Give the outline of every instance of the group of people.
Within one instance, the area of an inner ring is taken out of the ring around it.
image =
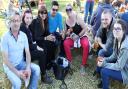
[[[85,22],[85,19],[81,18],[73,9],[72,4],[67,4],[65,9],[67,16],[63,28],[62,16],[59,12],[59,5],[56,0],[52,1],[51,8],[52,9],[48,12],[45,4],[39,6],[38,10],[38,14],[36,18],[33,18],[32,10],[26,10],[22,16],[16,12],[11,16],[10,21],[9,29],[2,38],[1,44],[1,48],[3,59],[4,65],[3,63],[5,73],[7,74],[8,78],[12,84],[12,89],[20,89],[22,83],[21,79],[25,81],[30,80],[29,89],[37,89],[38,85],[38,81],[41,74],[41,81],[44,83],[50,84],[53,82],[51,77],[47,73],[48,70],[52,69],[53,63],[58,55],[57,56],[58,46],[60,50],[59,55],[60,56],[66,57],[68,61],[72,64],[71,48],[76,47],[82,47],[83,51],[82,56],[82,63],[80,67],[80,74],[85,76],[85,69],[87,65],[87,61],[89,53],[90,46],[89,37],[85,34],[88,30],[88,26]],[[111,9],[107,8],[102,10],[97,9],[93,16],[97,16],[92,19],[93,24],[89,23],[87,24],[91,24],[93,28],[95,23],[96,19],[100,18],[100,27],[95,30],[93,29],[92,32],[94,36],[94,43],[98,44],[99,48],[97,62],[96,72],[101,75],[100,79],[101,81],[98,87],[103,87],[103,89],[109,89],[109,79],[112,78],[121,81],[125,84],[128,84],[128,58],[127,54],[128,50],[127,41],[128,43],[128,38],[126,33],[128,28],[127,27],[127,22],[119,18],[115,18]],[[107,4],[104,2],[104,6],[108,5],[109,0],[105,0]],[[34,61],[37,60],[39,65],[30,62]],[[99,16],[98,11],[102,11]],[[103,8],[99,6],[98,8]]]

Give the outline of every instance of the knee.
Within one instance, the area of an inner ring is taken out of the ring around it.
[[[89,50],[89,42],[88,41],[84,41],[82,44],[82,47],[87,49],[88,48]]]
[[[38,65],[34,64],[33,63],[32,72],[32,76],[34,73],[34,76],[38,76],[36,77],[40,76],[40,67]]]
[[[107,75],[108,72],[106,68],[102,68],[101,71],[101,76]]]
[[[69,42],[70,41],[66,40],[63,42],[64,47],[65,47],[69,46]]]
[[[105,53],[104,49],[100,49],[98,55],[99,56],[105,57],[104,56],[104,51]]]
[[[12,87],[15,89],[21,89],[22,81],[21,82],[20,78],[16,78],[13,80]]]

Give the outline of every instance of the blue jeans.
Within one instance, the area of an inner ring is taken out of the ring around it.
[[[98,53],[98,56],[104,57],[108,57],[111,56],[111,55],[113,51],[113,49],[111,48],[107,51],[103,50],[105,49],[100,49]]]
[[[94,1],[89,2],[91,1],[86,1],[85,6],[85,13],[84,20],[86,24],[87,19],[88,17],[88,24],[90,24],[91,17],[93,12],[94,2]]]
[[[29,89],[37,89],[38,85],[38,81],[40,76],[40,70],[39,66],[33,63],[31,63],[31,77],[29,87]],[[7,75],[7,76],[10,81],[12,85],[12,89],[21,89],[22,82],[20,78],[13,72],[5,65],[2,66],[4,66],[4,70]],[[22,61],[24,62],[22,62],[14,68],[18,69],[16,70],[24,70],[26,67],[26,62]]]
[[[118,71],[105,68],[102,68],[101,71],[101,75],[103,87],[103,89],[109,89],[109,78],[111,78],[115,80],[117,80],[123,82],[122,75],[121,76],[121,71]]]

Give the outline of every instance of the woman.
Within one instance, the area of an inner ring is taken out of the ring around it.
[[[48,23],[48,15],[47,10],[45,6],[40,6],[39,11],[38,9],[38,14],[37,18],[33,20],[31,26],[30,25],[31,29],[33,38],[36,42],[37,44],[38,45],[45,50],[46,54],[46,61],[47,59],[46,64],[47,67],[45,68],[50,69],[52,66],[52,64],[55,58],[55,56],[56,46],[54,40],[55,42],[55,35],[54,37],[51,33],[50,35],[48,28],[49,30]]]
[[[128,54],[127,56],[128,50],[128,44],[127,46],[128,40],[128,36],[125,35],[125,31],[127,30],[127,26],[125,22],[124,21],[119,19],[120,20],[116,20],[118,21],[114,24],[113,33],[115,39],[114,46],[113,54],[109,57],[105,58],[101,57],[98,62],[97,65],[99,69],[99,71],[101,74],[102,81],[103,87],[103,89],[109,89],[109,78],[115,79],[116,80],[123,81],[124,84],[128,84]]]
[[[32,34],[30,30],[30,25],[32,21],[32,14],[30,10],[26,10],[24,13],[23,17],[22,18],[22,23],[20,27],[20,30],[24,32],[27,36],[28,37],[29,47],[31,55],[31,57],[32,61],[37,60],[38,60],[41,71],[41,77],[43,82],[47,83],[51,83],[51,81],[48,81],[46,74],[46,55],[45,50],[40,47],[35,43],[37,42],[33,42]]]
[[[68,17],[65,22],[66,22],[66,36],[67,36],[64,42],[64,47],[67,58],[71,63],[72,59],[71,52],[70,48],[73,47],[74,43],[74,42],[79,40],[79,44],[80,42],[79,47],[81,44],[82,49],[83,47],[83,52],[82,63],[80,71],[83,76],[85,73],[85,64],[86,66],[89,50],[89,42],[87,37],[85,36],[84,35],[86,30],[86,26],[83,20],[72,10],[72,7],[69,3],[66,7],[66,12]]]

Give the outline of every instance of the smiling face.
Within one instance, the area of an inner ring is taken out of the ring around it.
[[[25,13],[25,15],[24,20],[25,24],[29,26],[31,24],[32,20],[32,14],[30,13]]]
[[[66,8],[66,12],[68,16],[72,16],[72,6],[71,5],[67,5]]]
[[[41,10],[43,11],[39,11],[39,14],[43,21],[44,20],[46,19],[48,15],[46,14],[48,14],[46,10]]]
[[[11,29],[14,31],[18,31],[20,27],[21,21],[20,15],[16,14],[11,18],[10,25]]]
[[[113,33],[114,37],[118,39],[118,38],[122,38],[124,34],[124,32],[122,28],[121,24],[117,23],[114,24]]]
[[[103,28],[107,28],[110,24],[112,19],[112,17],[110,13],[102,13],[101,17],[101,21]]]
[[[60,6],[54,5],[52,6],[51,15],[54,16],[55,16],[58,11],[59,7]]]

